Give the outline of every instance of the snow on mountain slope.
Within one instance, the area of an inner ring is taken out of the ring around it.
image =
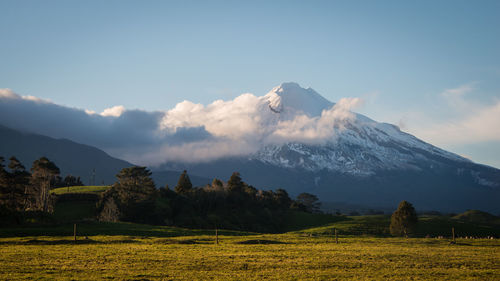
[[[256,96],[252,94],[244,94],[232,100],[226,101],[218,100],[206,106],[186,101],[180,103],[173,109],[166,112],[161,121],[160,132],[170,134],[183,133],[187,128],[204,132],[207,138],[178,146],[167,144],[162,151],[169,158],[162,161],[190,162],[194,163],[211,161],[228,157],[242,157],[286,168],[301,168],[311,171],[326,169],[359,175],[370,175],[381,169],[420,169],[416,162],[421,163],[427,159],[432,160],[429,165],[437,161],[435,157],[458,161],[469,161],[461,157],[435,147],[399,130],[396,126],[377,122],[367,117],[353,112],[354,108],[362,101],[357,98],[344,98],[332,103],[310,88],[304,89],[296,83],[282,83],[263,96]],[[158,151],[152,151],[152,158],[158,158]]]
[[[444,159],[455,161],[471,162],[469,160],[426,143],[409,134],[403,132],[396,126],[384,123],[379,123],[365,116],[348,111],[327,121],[326,127],[331,130],[331,137],[322,142],[314,143],[314,139],[308,139],[296,141],[291,140],[283,144],[267,145],[248,158],[277,166],[289,168],[301,168],[311,171],[317,171],[325,169],[356,175],[372,175],[378,170],[405,169],[420,170],[418,163],[425,162],[429,165],[437,164]],[[264,126],[273,126],[294,125],[293,120],[304,118],[320,120],[335,110],[337,105],[330,102],[311,89],[304,89],[295,83],[285,83],[275,88],[261,99],[263,103],[268,105],[267,113],[261,103],[261,112],[267,122]]]
[[[304,114],[310,117],[319,116],[321,115],[322,111],[331,108],[334,104],[326,99],[310,88],[306,89],[301,88],[299,84],[292,82],[284,83],[274,88],[262,98],[268,102],[269,108],[276,113],[283,113],[289,115],[289,118],[292,114],[295,115]]]

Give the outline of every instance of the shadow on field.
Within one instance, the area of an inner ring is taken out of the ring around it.
[[[77,236],[97,236],[101,235],[110,236],[127,236],[150,237],[176,237],[185,236],[214,235],[216,230],[188,229],[179,227],[146,225],[122,222],[115,223],[87,221],[77,223]],[[73,236],[73,224],[65,223],[67,224],[56,224],[26,225],[0,228],[0,237],[15,237],[38,236]],[[224,236],[242,236],[251,235],[256,233],[241,231],[222,230],[218,229],[218,234]]]
[[[214,239],[182,239],[184,240],[176,239],[159,239],[161,240],[156,240],[155,243],[162,244],[212,244],[214,243]]]
[[[0,245],[60,245],[81,244],[103,244],[103,242],[90,239],[84,239],[75,241],[73,240],[66,240],[62,239],[58,240],[48,240],[30,239],[32,240],[20,241],[2,241],[1,240]]]
[[[290,243],[284,242],[272,240],[256,239],[254,240],[247,240],[243,241],[235,242],[235,244],[252,245],[259,244],[292,244]]]
[[[22,240],[12,241],[0,241],[0,245],[81,245],[104,244],[116,244],[139,243],[144,243],[140,240],[128,239],[122,239],[99,241],[91,239],[80,239],[75,241],[71,239],[44,240],[42,239],[31,239],[23,241]],[[173,239],[170,244],[196,244],[194,243],[189,243],[190,240],[182,240],[175,242]]]

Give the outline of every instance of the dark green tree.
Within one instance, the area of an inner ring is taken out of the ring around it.
[[[307,212],[316,213],[320,212],[320,208],[321,204],[317,196],[309,193],[302,193],[297,196],[297,197],[296,201],[300,204],[304,206]]]
[[[26,207],[28,199],[30,184],[29,186],[30,177],[30,173],[26,171],[24,166],[16,157],[12,156],[9,160],[10,161],[8,167],[11,171],[9,179],[10,193],[11,191],[10,198],[12,209],[16,211],[24,211]]]
[[[278,205],[282,208],[289,208],[292,202],[286,190],[282,189],[277,189],[274,193],[274,200],[275,200],[277,205]]]
[[[8,185],[8,182],[9,174],[5,169],[4,160],[5,162],[4,157],[1,157],[0,155],[0,194],[2,194],[6,193],[6,189]]]
[[[152,173],[145,167],[133,166],[134,167],[125,168],[120,171],[116,176],[118,181],[113,185],[113,189],[118,193],[120,201],[123,202],[136,202],[141,201],[147,199],[156,192],[155,184],[151,177]]]
[[[216,178],[214,178],[212,182],[211,187],[214,189],[222,189],[223,187],[223,182],[220,180]]]
[[[228,191],[233,192],[239,192],[243,191],[245,186],[244,182],[243,182],[239,172],[233,172],[227,184]]]
[[[12,175],[5,168],[4,162],[4,158],[0,156],[0,226],[4,225],[8,225],[12,223],[19,223],[19,219],[18,212],[16,212],[16,203],[13,199],[14,191],[12,184],[11,186]]]
[[[412,204],[404,200],[399,204],[399,205],[397,210],[392,214],[391,218],[390,231],[392,235],[397,236],[403,236],[407,237],[415,232],[418,220],[416,212]]]
[[[182,174],[180,176],[177,184],[174,189],[176,193],[181,194],[185,194],[192,190],[193,187],[189,177],[186,170],[184,170]]]
[[[31,183],[33,187],[33,191],[32,195],[34,198],[34,203],[31,207],[34,209],[39,210],[43,212],[47,212],[52,211],[51,196],[50,192],[51,186],[51,182],[55,177],[59,175],[60,171],[58,167],[55,164],[45,157],[41,157],[40,159],[34,161],[31,170]]]
[[[133,166],[135,167],[124,168],[116,175],[117,181],[111,189],[102,194],[98,205],[99,213],[99,219],[103,220],[114,221],[121,220],[146,223],[149,222],[154,211],[157,192],[154,182],[151,177],[151,172],[145,167]]]
[[[65,187],[76,186],[83,186],[83,184],[80,178],[81,177],[77,177],[70,175],[68,175],[64,178],[62,186],[63,184]]]
[[[7,209],[8,209],[8,205],[9,189],[9,173],[5,170],[4,159],[4,158],[0,156],[0,207]]]

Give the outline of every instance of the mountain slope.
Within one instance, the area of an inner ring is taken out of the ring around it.
[[[180,171],[187,169],[196,185],[207,184],[214,176],[226,181],[234,170],[241,172],[244,180],[259,188],[285,188],[294,195],[301,192],[315,193],[324,201],[343,201],[348,203],[387,207],[395,207],[400,200],[410,200],[417,208],[459,212],[471,208],[500,213],[500,170],[479,164],[436,147],[400,130],[397,126],[378,122],[352,111],[360,99],[342,99],[333,104],[310,88],[304,89],[295,83],[284,83],[262,96],[244,94],[230,101],[217,100],[207,106],[184,101],[167,111],[150,113],[138,110],[126,111],[115,117],[104,116],[12,94],[0,98],[2,107],[0,123],[56,137],[62,137],[99,147],[113,154],[148,165],[166,163],[155,167],[153,176],[158,186],[175,185]],[[71,172],[82,176],[87,181],[92,169],[96,168],[96,183],[101,183],[100,174],[108,166],[114,168],[107,171],[105,182],[114,181],[114,176],[121,166],[113,164],[97,168],[95,163],[104,152],[93,156],[89,148],[61,151],[70,141],[50,139],[52,144],[40,145],[46,138],[37,142],[11,140],[8,145],[2,140],[2,152],[5,156],[18,155],[28,167],[35,158],[45,155],[57,163],[65,173]],[[24,153],[33,152],[36,147],[36,154],[23,158]],[[75,170],[81,161],[82,170]]]
[[[133,166],[131,163],[110,156],[103,151],[94,147],[77,143],[66,139],[56,139],[41,135],[17,131],[0,125],[0,156],[4,156],[8,165],[8,158],[14,156],[19,159],[24,166],[29,170],[33,161],[43,156],[54,162],[60,169],[63,177],[69,174],[76,176],[80,176],[84,184],[89,184],[95,168],[95,184],[113,184],[116,180],[115,176],[122,168]],[[177,171],[155,171],[152,176],[157,186],[160,187],[166,184],[173,188],[177,182],[181,172]],[[200,177],[195,175],[190,175],[193,184],[198,185],[202,185],[212,182],[209,178]]]
[[[18,158],[29,171],[33,161],[43,156],[54,162],[60,168],[62,177],[69,174],[76,176],[80,176],[85,185],[89,183],[95,168],[95,184],[111,184],[116,181],[115,176],[122,168],[133,166],[133,164],[110,156],[103,151],[94,147],[77,143],[66,139],[57,139],[35,134],[20,132],[0,125],[0,154],[7,160],[12,156]]]
[[[394,125],[377,122],[365,116],[353,112],[343,106],[341,102],[335,104],[328,101],[311,89],[304,89],[295,83],[284,83],[259,99],[258,109],[261,125],[271,132],[261,143],[261,149],[247,156],[220,159],[206,163],[168,163],[161,167],[166,168],[186,169],[201,176],[215,176],[225,179],[234,171],[240,171],[245,181],[262,188],[285,188],[293,194],[308,192],[318,194],[323,201],[342,201],[383,207],[396,205],[400,200],[409,200],[420,209],[450,211],[462,211],[469,208],[475,208],[500,213],[500,170],[475,163],[462,157],[438,148],[402,131]],[[272,141],[278,131],[280,138],[289,141]]]

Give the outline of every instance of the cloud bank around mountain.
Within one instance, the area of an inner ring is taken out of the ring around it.
[[[279,113],[271,109],[269,100],[271,96],[276,101],[276,92],[260,97],[247,93],[228,101],[218,100],[206,106],[188,101],[180,102],[170,110],[150,112],[126,109],[122,106],[115,106],[98,113],[88,109],[80,109],[58,105],[50,101],[30,96],[21,96],[9,89],[0,89],[0,124],[12,128],[57,138],[65,138],[81,143],[98,147],[114,156],[124,159],[136,164],[153,166],[169,161],[192,162],[208,161],[224,157],[248,155],[269,144],[280,144],[292,141],[315,144],[320,144],[334,140],[337,132],[342,129],[343,120],[357,118],[351,110],[363,102],[358,98],[343,98],[335,106],[328,102],[314,109],[322,115],[311,114],[298,108],[286,107],[291,104],[300,104],[308,101],[282,100],[283,112]],[[312,92],[310,89],[295,88],[296,91]]]

